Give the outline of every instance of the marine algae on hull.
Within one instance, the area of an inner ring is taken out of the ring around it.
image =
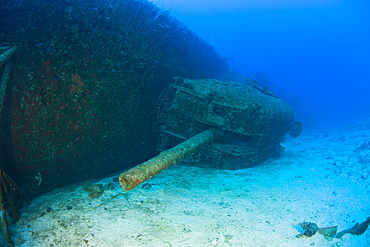
[[[0,7],[0,43],[22,43],[22,48],[15,57],[10,92],[6,98],[7,105],[6,112],[9,117],[8,128],[3,134],[6,141],[3,145],[4,168],[32,198],[57,187],[107,175],[122,169],[127,169],[156,155],[156,137],[152,130],[152,116],[154,105],[160,93],[167,84],[171,83],[174,76],[218,78],[228,71],[227,62],[216,53],[212,47],[170,15],[147,1],[129,0],[113,0],[109,1],[91,0],[64,0],[60,1],[48,0],[43,1],[27,0],[20,1],[6,0]],[[42,185],[35,178],[38,174],[42,174]]]

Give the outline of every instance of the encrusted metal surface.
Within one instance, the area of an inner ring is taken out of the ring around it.
[[[152,133],[152,114],[153,106],[163,88],[172,81],[173,76],[184,75],[195,77],[214,77],[227,70],[226,62],[205,42],[166,12],[156,7],[147,1],[131,0],[113,0],[109,1],[91,0],[44,0],[25,0],[19,1],[7,0],[0,7],[0,44],[18,44],[21,48],[13,59],[14,67],[4,106],[5,110],[1,128],[1,157],[6,171],[32,197],[60,186],[102,176],[137,164],[155,155],[156,137]]]
[[[210,166],[215,168],[236,169],[258,164],[275,153],[280,142],[288,131],[294,120],[294,111],[287,103],[250,85],[228,81],[213,79],[203,79],[195,80],[180,78],[175,78],[174,83],[169,86],[161,96],[158,108],[157,126],[160,133],[159,149],[164,150],[183,140],[188,139],[193,135],[211,127],[217,128],[225,131],[224,135],[209,145],[205,147],[188,159],[189,163],[202,166]]]

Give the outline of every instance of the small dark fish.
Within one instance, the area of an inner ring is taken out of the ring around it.
[[[145,189],[149,189],[153,186],[149,183],[144,183],[141,187],[141,188]]]

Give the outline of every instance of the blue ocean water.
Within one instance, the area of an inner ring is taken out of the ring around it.
[[[200,108],[194,103],[200,94],[189,94],[196,87],[180,78],[173,86],[179,98],[193,100],[187,112],[179,105],[172,104],[163,92],[159,103],[154,103],[155,95],[159,95],[160,83],[172,81],[172,74],[186,73],[190,78],[225,69],[224,61],[188,30],[161,11],[152,9],[145,0],[78,0],[38,1],[34,0],[9,0],[7,5],[0,5],[0,40],[22,41],[23,46],[15,65],[12,95],[5,120],[12,119],[3,129],[0,153],[2,186],[0,193],[6,195],[1,216],[5,239],[0,239],[0,245],[17,246],[118,246],[210,246],[370,246],[370,232],[366,230],[370,221],[370,165],[370,125],[353,125],[347,129],[305,131],[298,139],[287,137],[281,146],[276,145],[270,150],[282,155],[277,159],[269,159],[258,166],[234,170],[242,155],[257,152],[265,132],[249,132],[243,135],[225,131],[215,147],[229,151],[211,153],[216,149],[204,148],[207,156],[224,163],[221,170],[209,159],[210,169],[199,165],[200,157],[167,169],[153,178],[154,171],[138,177],[150,178],[139,185],[139,178],[130,173],[136,189],[123,191],[117,174],[105,178],[110,170],[126,170],[151,157],[157,141],[151,124],[152,114],[162,131],[184,140],[205,126],[174,119],[178,112],[184,113],[186,120]],[[250,1],[244,0],[180,1],[158,0],[157,5],[166,9],[213,46],[229,63],[230,69],[254,78],[263,86],[267,86],[292,105],[306,129],[337,127],[367,119],[369,114],[368,55],[368,9],[365,2],[325,1]],[[13,203],[12,193],[19,190],[9,177],[35,197],[28,207],[24,207],[19,221],[7,228],[6,211]],[[337,237],[301,235],[305,221],[326,228],[338,227],[338,232],[355,233]],[[211,91],[203,90],[210,96],[208,102],[219,124],[229,116],[227,110],[211,102],[219,96]],[[168,112],[172,111],[174,116],[153,113],[152,107]],[[177,83],[184,85],[185,93],[181,94]],[[0,48],[8,51],[8,44]],[[162,119],[171,119],[170,125]]]
[[[370,117],[370,45],[370,5],[369,1],[331,0],[300,1],[282,0],[230,0],[159,0],[154,3],[161,7],[169,10],[172,14],[213,46],[221,55],[231,59],[230,64],[231,68],[252,78],[259,80],[262,85],[270,87],[274,92],[287,101],[295,108],[297,119],[301,120],[307,129],[336,127],[347,124],[352,124]]]

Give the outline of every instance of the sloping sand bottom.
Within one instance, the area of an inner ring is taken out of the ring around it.
[[[345,234],[341,239],[331,238],[327,239],[318,233],[311,237],[295,237],[300,233],[298,224],[305,221],[315,223],[320,227],[338,226],[338,231],[350,228],[357,222],[364,222],[370,215],[370,124],[345,129],[322,132],[304,132],[298,139],[289,139],[283,144],[286,150],[281,158],[268,161],[259,166],[235,171],[206,169],[177,164],[151,179],[146,184],[124,194],[115,177],[106,178],[93,183],[104,185],[106,189],[101,197],[93,200],[80,184],[62,188],[35,199],[23,213],[19,222],[11,228],[16,246],[136,246],[239,246],[264,247],[292,246],[296,247],[315,246],[324,247],[328,246],[359,247],[370,246],[370,229],[360,236]]]

